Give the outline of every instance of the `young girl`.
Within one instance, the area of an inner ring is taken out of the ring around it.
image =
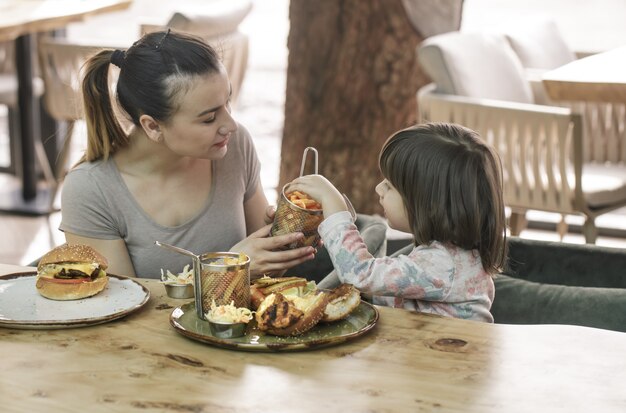
[[[103,50],[87,61],[82,87],[89,144],[82,160],[66,177],[62,195],[62,220],[60,228],[65,234],[67,242],[89,244],[109,259],[109,273],[154,278],[160,277],[161,269],[179,272],[189,261],[189,257],[165,251],[154,245],[155,240],[171,244],[199,253],[229,250],[243,252],[251,256],[251,275],[285,269],[312,258],[315,251],[310,247],[287,251],[275,250],[304,236],[297,233],[272,238],[268,236],[273,213],[268,213],[268,205],[260,180],[260,165],[249,133],[232,118],[229,104],[231,91],[228,77],[214,50],[200,39],[168,31],[147,34],[125,51]],[[119,68],[116,98],[120,108],[133,124],[128,132],[120,125],[109,91],[108,74],[112,64]]]
[[[473,131],[458,125],[433,123],[419,125],[397,132],[388,139],[380,151],[379,164],[384,180],[375,188],[391,228],[413,234],[415,247],[409,254],[375,259],[368,252],[348,213],[342,195],[327,179],[318,175],[303,176],[293,181],[289,188],[307,193],[322,203],[325,219],[318,229],[341,281],[353,284],[364,293],[374,295],[374,303],[447,316],[493,322],[490,309],[494,296],[494,285],[491,275],[499,271],[504,263],[506,252],[505,216],[502,192],[501,166],[497,154]]]

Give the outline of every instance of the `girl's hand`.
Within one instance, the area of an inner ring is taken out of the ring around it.
[[[289,184],[289,190],[297,190],[306,193],[321,204],[324,212],[324,216],[327,217],[337,212],[349,210],[342,195],[330,181],[321,175],[308,175],[297,178]]]
[[[268,237],[272,225],[266,225],[232,247],[230,251],[246,253],[250,258],[250,274],[253,279],[265,273],[272,273],[284,270],[314,258],[315,251],[313,247],[305,247],[283,251],[275,251],[276,249],[296,241],[302,240],[305,236],[301,233],[295,233],[272,237]]]

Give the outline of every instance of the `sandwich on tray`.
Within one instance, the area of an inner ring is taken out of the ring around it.
[[[318,290],[314,282],[298,277],[283,277],[273,278],[265,277],[255,280],[251,286],[251,297],[252,307],[256,309],[255,316],[259,329],[269,334],[281,336],[291,336],[301,334],[311,329],[320,322],[331,322],[340,320],[345,318],[360,305],[360,291],[350,284],[343,284],[333,290],[327,291]]]

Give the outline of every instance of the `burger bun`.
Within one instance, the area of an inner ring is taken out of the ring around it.
[[[93,296],[104,290],[108,283],[108,277],[100,275],[95,280],[69,284],[63,283],[57,283],[47,278],[39,277],[37,278],[36,285],[37,291],[44,297],[54,300],[76,300]]]

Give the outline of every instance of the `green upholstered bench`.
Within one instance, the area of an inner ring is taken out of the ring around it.
[[[511,324],[565,324],[586,326],[626,332],[626,249],[610,248],[593,245],[580,245],[532,240],[510,237],[509,242],[509,257],[507,267],[503,273],[495,278],[495,299],[491,310],[496,323]],[[410,253],[412,246],[408,240],[387,240],[388,253],[393,255]],[[328,277],[320,283],[323,287],[331,288],[339,282],[336,278]]]
[[[626,250],[586,244],[582,245],[522,239],[513,237],[509,239],[509,258],[506,270],[495,279],[496,293],[494,302],[491,310],[497,323],[521,324],[568,324],[594,327],[626,332]]]

